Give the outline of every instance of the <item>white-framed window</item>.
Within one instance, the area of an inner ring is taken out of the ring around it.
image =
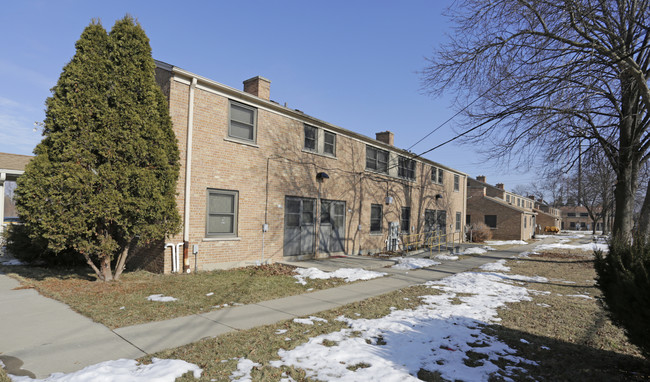
[[[443,169],[435,167],[431,167],[431,179],[433,183],[441,184],[442,186],[444,179],[444,174]]]
[[[206,237],[237,237],[238,213],[238,191],[213,189],[207,189],[207,196],[206,232]]]
[[[460,190],[460,176],[456,174],[454,176],[454,191],[457,192]]]
[[[256,135],[257,109],[253,107],[237,102],[230,100],[229,117],[229,122],[228,137],[252,142],[256,142]]]
[[[317,150],[317,128],[313,126],[305,124],[304,127],[304,150],[315,151]]]
[[[372,170],[378,172],[388,174],[388,166],[389,152],[372,146],[366,145],[366,170]]]
[[[304,124],[304,150],[316,153],[323,154],[334,157],[336,156],[336,134],[308,124]]]
[[[398,175],[399,177],[411,180],[415,180],[415,168],[416,164],[414,160],[402,156],[398,156]]]
[[[461,230],[461,222],[462,216],[461,212],[456,212],[455,227],[456,232],[460,232]]]

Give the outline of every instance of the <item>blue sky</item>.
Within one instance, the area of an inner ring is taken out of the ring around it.
[[[449,98],[430,98],[422,93],[419,73],[426,64],[425,58],[454,31],[443,12],[453,1],[449,0],[393,2],[385,1],[183,1],[133,1],[28,0],[4,2],[0,22],[0,152],[30,154],[41,138],[40,131],[34,131],[34,122],[44,120],[44,103],[64,66],[75,53],[74,45],[83,30],[93,18],[99,18],[107,30],[127,13],[137,18],[150,39],[154,58],[239,89],[244,80],[259,74],[271,80],[271,99],[326,121],[371,137],[377,132],[388,130],[395,132],[395,146],[406,149],[455,113]],[[495,166],[476,153],[478,148],[454,143],[429,153],[426,157],[474,176],[486,174],[488,183],[504,182],[507,189],[535,180],[535,173]],[[455,136],[454,120],[410,150],[419,153]]]

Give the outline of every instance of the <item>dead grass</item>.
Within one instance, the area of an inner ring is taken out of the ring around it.
[[[0,267],[0,270],[22,282],[21,288],[35,288],[42,294],[65,303],[78,312],[110,328],[114,328],[149,322],[169,319],[213,310],[228,304],[247,304],[304,293],[310,289],[318,290],[334,287],[344,283],[342,279],[319,280],[307,280],[306,286],[296,283],[292,267],[280,264],[275,264],[256,267],[249,267],[223,271],[203,272],[187,275],[162,275],[141,271],[124,273],[120,281],[108,283],[97,282],[95,277],[84,269],[43,268],[22,266]],[[161,294],[179,299],[172,302],[162,302],[148,301],[147,297],[154,294]]]
[[[531,375],[540,380],[607,381],[650,380],[650,364],[642,358],[637,348],[628,342],[622,330],[613,325],[598,302],[600,291],[595,285],[595,272],[593,266],[593,256],[587,252],[564,252],[552,251],[508,262],[512,274],[547,277],[549,282],[529,284],[528,288],[537,291],[532,301],[523,301],[500,311],[499,315],[502,319],[499,325],[492,325],[487,329],[517,350],[522,357],[539,362],[539,366],[527,367]]]
[[[512,304],[500,311],[501,325],[488,325],[482,329],[497,336],[518,351],[518,355],[538,362],[538,366],[513,365],[506,358],[496,362],[503,368],[514,366],[526,367],[527,371],[519,372],[513,379],[517,381],[621,381],[650,379],[650,364],[638,356],[639,352],[627,342],[621,330],[612,325],[595,299],[588,299],[570,296],[582,294],[597,298],[598,292],[594,285],[594,273],[591,256],[583,254],[544,254],[507,262],[514,274],[549,277],[550,282],[528,284],[527,288],[539,291],[531,301]],[[317,316],[328,320],[307,326],[288,321],[240,332],[235,332],[155,354],[159,358],[179,358],[196,364],[204,369],[203,380],[227,380],[236,367],[239,358],[247,358],[262,365],[252,370],[252,381],[274,381],[289,376],[297,381],[309,381],[303,370],[288,367],[274,368],[269,366],[270,360],[276,360],[280,349],[290,350],[316,336],[337,331],[345,327],[336,317],[343,315],[353,318],[376,318],[385,316],[393,309],[414,308],[420,304],[420,296],[439,293],[434,289],[418,286],[397,291],[321,313]],[[426,381],[445,381],[437,371],[420,369],[417,378]],[[479,352],[468,352],[465,362],[470,365],[480,365],[484,358]],[[375,344],[379,346],[386,343],[383,338],[377,338]],[[471,345],[478,348],[486,345],[478,342]],[[180,380],[192,381],[188,375]],[[496,374],[491,380],[502,380]],[[337,344],[328,342],[324,346],[333,346]],[[360,363],[359,368],[368,366]]]

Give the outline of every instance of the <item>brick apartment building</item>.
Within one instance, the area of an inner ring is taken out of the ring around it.
[[[190,269],[206,270],[254,264],[260,262],[376,252],[385,249],[390,223],[398,222],[403,235],[435,230],[462,233],[464,224],[467,174],[422,158],[412,159],[413,155],[394,146],[392,132],[378,133],[375,139],[341,128],[270,100],[270,81],[259,76],[245,81],[243,92],[162,62],[157,62],[156,78],[167,97],[181,156],[181,170],[178,186],[178,207],[184,223],[182,234],[167,239],[168,247],[160,246],[146,256],[135,256],[132,265],[160,272],[172,272],[172,247],[184,242]]]
[[[562,230],[593,230],[593,225],[594,223],[589,214],[586,207],[582,206],[564,206],[560,208],[562,217]],[[602,219],[596,223],[596,231],[602,231],[603,227]],[[596,210],[600,212],[600,209]]]
[[[536,233],[543,233],[546,227],[557,227],[559,230],[562,226],[562,218],[560,209],[552,207],[546,203],[542,200],[537,200],[532,196],[528,197],[534,201],[533,211],[537,213],[536,218],[537,225],[538,231],[537,229]]]
[[[485,176],[479,176],[475,179],[468,177],[467,224],[482,222],[491,228],[493,239],[504,240],[528,240],[535,234],[536,218],[537,214],[533,209],[533,201],[529,198],[506,191],[503,184],[499,183],[494,186],[487,184]]]

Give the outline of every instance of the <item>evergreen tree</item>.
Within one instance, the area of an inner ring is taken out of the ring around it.
[[[43,141],[35,148],[35,156],[19,180],[17,206],[21,217],[29,227],[33,237],[45,239],[51,250],[73,249],[81,253],[100,279],[106,281],[118,279],[124,267],[129,251],[137,244],[148,244],[178,230],[180,221],[175,202],[175,192],[179,169],[179,155],[165,98],[155,81],[155,69],[148,38],[138,23],[129,15],[115,24],[110,34],[97,22],[93,21],[84,31],[76,45],[76,54],[64,68],[52,96],[48,98]]]

